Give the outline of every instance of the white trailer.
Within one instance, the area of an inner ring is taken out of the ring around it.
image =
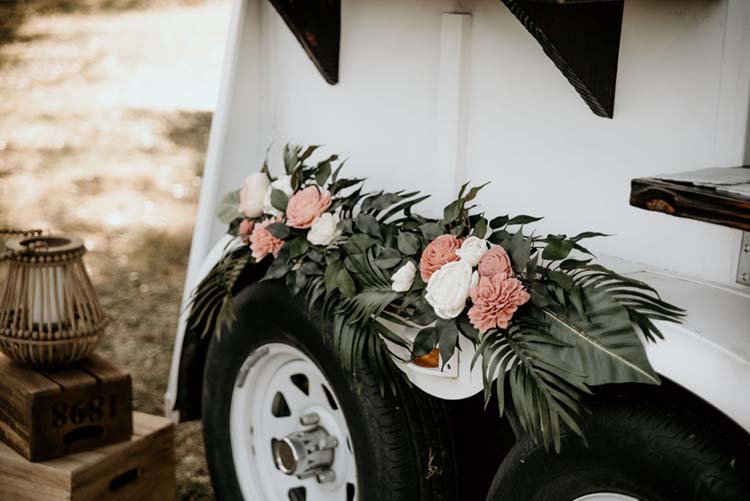
[[[602,396],[603,418],[621,426],[622,433],[610,434],[600,422],[609,455],[593,437],[588,448],[571,446],[559,454],[540,454],[521,436],[507,445],[493,434],[474,395],[481,390],[481,378],[469,368],[466,348],[447,372],[408,364],[402,369],[415,385],[406,401],[385,400],[372,407],[392,405],[395,417],[376,409],[352,417],[330,366],[296,348],[268,342],[265,359],[257,350],[201,338],[187,328],[187,308],[182,314],[166,396],[166,413],[178,420],[204,419],[207,452],[217,494],[222,499],[270,500],[535,499],[597,500],[668,499],[729,499],[738,492],[750,498],[749,486],[733,483],[750,441],[750,264],[750,222],[747,206],[738,205],[729,223],[690,213],[693,220],[648,212],[628,205],[632,179],[716,167],[750,164],[750,2],[740,0],[572,0],[325,0],[302,2],[234,0],[221,87],[213,121],[185,291],[185,299],[221,256],[224,228],[213,216],[220,197],[261,165],[271,144],[271,159],[286,142],[320,144],[351,158],[347,170],[385,189],[419,189],[435,195],[424,204],[435,215],[465,180],[493,183],[479,197],[488,212],[544,214],[539,230],[571,233],[591,228],[615,234],[592,246],[612,267],[653,284],[667,300],[689,311],[684,325],[664,325],[665,341],[648,345],[648,356],[665,383],[657,388],[626,387]],[[309,456],[312,474],[301,474],[300,457],[287,457],[257,437],[274,436],[264,413],[272,412],[273,386],[296,371],[320,383],[325,391],[305,395],[328,431],[339,442],[335,459]],[[379,436],[373,425],[360,422],[374,413],[384,419],[382,440],[408,441],[380,446],[353,443]],[[448,449],[423,436],[438,429],[449,430],[454,442]],[[412,422],[427,411],[432,422],[404,434],[404,418]],[[640,434],[627,416],[673,437]],[[650,209],[682,213],[684,208],[652,203]],[[439,412],[423,392],[448,402]],[[614,472],[612,455],[633,465]],[[245,293],[245,300],[260,300],[258,291]],[[244,279],[248,285],[259,278],[250,271]],[[249,371],[256,383],[244,385]],[[340,20],[327,17],[340,8]]]

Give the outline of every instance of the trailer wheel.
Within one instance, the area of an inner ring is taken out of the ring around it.
[[[277,284],[265,282],[251,286],[237,296],[237,319],[232,330],[211,341],[205,366],[202,404],[206,453],[217,498],[223,500],[278,501],[413,501],[454,500],[456,488],[454,460],[445,410],[442,403],[398,380],[396,395],[387,390],[381,395],[379,381],[367,367],[353,380],[340,364],[316,321],[310,321],[304,310],[290,301],[284,288]]]
[[[545,451],[543,446],[535,444],[528,435],[522,437],[501,464],[490,489],[487,501],[515,500],[542,501],[679,501],[750,500],[750,480],[747,475],[747,437],[742,441],[726,426],[667,401],[650,398],[644,399],[620,394],[596,403],[589,421],[583,429],[588,443],[588,448],[579,437],[569,431],[563,433],[561,452]]]

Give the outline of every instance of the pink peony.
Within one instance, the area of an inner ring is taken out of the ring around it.
[[[329,191],[325,190],[321,190],[315,186],[310,186],[297,192],[289,199],[286,211],[287,219],[287,225],[291,227],[303,229],[310,228],[314,220],[328,209],[331,204],[331,195]]]
[[[420,275],[423,281],[427,283],[434,272],[447,263],[459,260],[459,256],[455,253],[461,247],[461,241],[453,235],[445,234],[438,237],[429,243],[424,250],[420,259]]]
[[[492,277],[498,275],[502,278],[507,278],[511,276],[512,270],[510,258],[502,246],[494,246],[483,255],[478,264],[478,272],[481,277]]]
[[[252,234],[254,223],[252,220],[245,219],[240,223],[239,230],[239,235],[241,239],[244,244],[248,244],[250,240],[250,235]]]
[[[271,254],[276,257],[284,244],[284,241],[274,236],[265,228],[271,224],[281,220],[277,218],[271,218],[255,225],[250,238],[250,245],[252,252],[252,256],[256,261],[260,261],[268,255]]]
[[[517,278],[504,278],[500,272],[490,277],[481,277],[478,286],[471,289],[470,296],[473,304],[468,313],[469,319],[474,327],[483,333],[493,328],[505,329],[519,307],[527,302],[531,297]]]

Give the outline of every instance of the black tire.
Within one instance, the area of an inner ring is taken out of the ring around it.
[[[543,446],[534,444],[529,436],[522,437],[501,464],[488,495],[488,501],[514,500],[537,501],[570,501],[585,495],[600,492],[613,492],[648,501],[681,501],[750,500],[750,479],[747,467],[747,437],[729,430],[734,428],[724,417],[713,419],[705,414],[693,412],[682,405],[658,399],[658,394],[647,397],[619,393],[596,401],[592,406],[593,413],[583,430],[587,439],[588,447],[571,431],[564,432],[560,454],[545,451]]]
[[[344,412],[353,443],[358,474],[357,499],[361,501],[449,501],[457,498],[453,448],[447,426],[446,412],[441,402],[398,380],[396,396],[387,390],[381,395],[379,381],[371,370],[366,369],[354,380],[342,369],[318,323],[307,316],[305,309],[291,302],[284,286],[273,282],[264,282],[247,287],[236,298],[237,319],[232,330],[211,341],[205,366],[202,405],[204,437],[209,468],[217,499],[230,501],[242,499],[232,458],[229,428],[231,397],[237,374],[249,353],[261,345],[273,342],[287,343],[303,351],[315,361],[327,378]],[[246,500],[251,501],[277,501],[273,500]]]

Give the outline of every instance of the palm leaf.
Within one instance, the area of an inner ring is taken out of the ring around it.
[[[235,247],[227,246],[228,250],[194,290],[189,303],[190,313],[188,319],[188,326],[192,329],[199,329],[202,337],[208,335],[213,331],[218,336],[223,326],[230,329],[235,319],[233,305],[233,288],[239,276],[250,260],[250,252],[246,246]]]
[[[659,384],[659,379],[648,361],[643,344],[638,336],[626,308],[619,304],[604,290],[598,287],[582,287],[581,294],[586,314],[585,318],[576,310],[553,305],[543,308],[544,314],[550,335],[574,348],[570,350],[550,350],[550,354],[557,353],[561,362],[570,370],[586,375],[584,381],[589,385],[632,382]]]
[[[572,351],[571,347],[564,346],[557,340],[537,330],[539,323],[518,321],[505,330],[489,331],[484,337],[477,351],[482,357],[485,398],[488,403],[494,378],[500,415],[505,413],[507,405],[506,385],[510,391],[510,397],[522,427],[536,440],[540,439],[548,450],[552,445],[559,452],[561,422],[582,436],[581,429],[577,421],[586,412],[581,393],[590,393],[581,375],[571,371],[560,363],[555,355],[565,351]],[[556,347],[553,353],[546,348],[550,345]]]

